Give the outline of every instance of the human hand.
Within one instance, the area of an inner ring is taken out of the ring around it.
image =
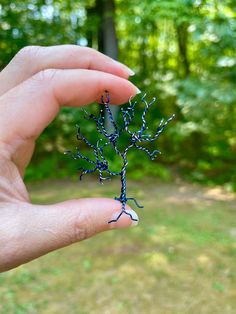
[[[49,47],[26,47],[20,51],[0,74],[0,271],[5,271],[27,262],[49,252],[95,235],[97,233],[114,228],[129,227],[132,223],[128,215],[123,215],[116,223],[108,224],[120,211],[121,204],[113,199],[95,198],[72,200],[51,205],[32,205],[22,178],[34,151],[35,141],[40,134],[52,121],[58,113],[61,106],[79,106],[88,104],[94,101],[98,101],[105,90],[109,90],[112,104],[122,104],[139,91],[128,79],[130,71],[127,67],[92,49],[69,45]],[[137,215],[133,211],[131,216]]]

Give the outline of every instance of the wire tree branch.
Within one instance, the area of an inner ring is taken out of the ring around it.
[[[107,222],[110,223],[118,221],[123,214],[129,215],[130,219],[136,221],[136,220],[125,208],[127,201],[133,200],[137,207],[141,208],[144,207],[139,204],[134,197],[127,197],[126,190],[126,174],[128,163],[127,155],[129,150],[132,148],[145,152],[153,161],[161,152],[157,149],[151,151],[147,148],[140,145],[140,144],[153,142],[158,139],[167,125],[174,118],[174,114],[167,120],[162,119],[157,127],[154,135],[146,134],[148,129],[146,118],[146,116],[150,107],[156,100],[154,97],[149,104],[146,100],[146,94],[141,98],[141,102],[145,105],[141,118],[142,123],[140,129],[135,131],[129,130],[129,127],[135,116],[135,106],[137,105],[137,101],[132,102],[132,99],[129,100],[129,104],[127,108],[122,108],[121,112],[123,120],[123,125],[119,127],[113,116],[109,106],[110,102],[110,96],[107,90],[104,95],[101,96],[101,103],[103,104],[113,129],[109,134],[107,130],[106,131],[104,118],[101,112],[98,117],[88,113],[84,109],[85,119],[91,120],[95,122],[98,135],[102,135],[106,139],[98,138],[94,144],[89,141],[81,132],[79,126],[77,126],[77,139],[84,142],[93,152],[94,160],[84,155],[76,147],[76,152],[75,154],[70,151],[64,152],[69,155],[74,159],[82,159],[94,166],[93,169],[78,168],[81,170],[80,180],[84,175],[98,171],[100,184],[112,176],[119,176],[121,181],[121,192],[119,197],[115,197],[121,204],[121,210],[117,218]],[[104,150],[109,145],[121,159],[122,165],[120,172],[115,172],[110,169],[110,165],[105,155]],[[118,145],[118,141],[123,132],[129,135],[129,145],[122,150]],[[103,176],[105,172],[109,176]]]

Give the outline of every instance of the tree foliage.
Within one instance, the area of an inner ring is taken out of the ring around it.
[[[159,111],[152,107],[152,121],[155,125],[162,115],[167,116],[174,112],[177,116],[175,124],[168,131],[160,143],[165,154],[164,158],[158,161],[167,163],[182,173],[197,181],[218,183],[236,187],[236,91],[235,87],[236,75],[236,3],[232,0],[167,0],[131,1],[115,0],[116,8],[115,22],[118,39],[119,59],[135,70],[136,75],[132,80],[151,97],[157,95]],[[47,45],[69,43],[81,44],[99,48],[99,26],[101,22],[101,12],[97,9],[108,0],[84,1],[77,2],[71,1],[50,0],[44,1],[40,0],[13,2],[2,0],[0,7],[0,68],[4,66],[20,48],[26,45]],[[49,162],[63,164],[63,159],[55,157],[58,150],[62,151],[75,134],[75,123],[83,124],[79,110],[66,108],[40,139],[34,162],[42,162],[42,156]],[[143,163],[143,171],[149,169],[148,160]],[[138,161],[134,161],[130,166],[139,167]],[[88,125],[88,132],[92,131]]]

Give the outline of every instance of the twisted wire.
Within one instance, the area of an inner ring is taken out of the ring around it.
[[[108,92],[109,91],[105,91],[106,100],[104,100],[104,96],[102,94],[101,101],[103,105],[104,105],[106,110],[108,114],[109,119],[114,128],[116,132],[118,131],[116,122],[114,120],[113,115],[109,106],[110,100],[110,96]]]
[[[87,112],[84,108],[82,109],[85,115],[84,114],[84,118],[88,120],[92,120],[95,121],[96,125],[96,128],[99,134],[100,133],[102,135],[106,136],[105,137],[109,136],[107,132],[106,131],[104,124],[104,117],[102,115],[102,110],[100,110],[100,113],[98,117],[97,117],[92,114],[87,113]]]
[[[89,140],[85,138],[80,131],[80,127],[78,125],[77,134],[77,140],[81,141],[80,140],[84,141],[87,145],[93,149],[95,148],[94,144],[93,144],[88,141]]]
[[[154,97],[151,102],[148,103],[145,98],[146,93],[141,99],[145,106],[141,118],[142,123],[140,129],[133,132],[128,129],[128,127],[134,118],[135,114],[135,107],[137,103],[136,101],[132,102],[130,97],[129,106],[125,109],[121,109],[122,116],[124,122],[121,128],[119,128],[115,120],[109,107],[110,99],[108,91],[104,91],[106,96],[102,95],[101,102],[103,104],[110,122],[113,125],[114,129],[109,135],[105,127],[105,121],[101,110],[98,118],[92,114],[88,114],[84,109],[85,118],[92,120],[96,123],[97,132],[106,138],[106,142],[102,144],[102,140],[98,139],[95,145],[93,144],[86,139],[80,132],[80,128],[78,125],[77,139],[85,142],[87,146],[92,149],[95,157],[95,161],[80,153],[78,148],[76,148],[77,152],[75,155],[70,151],[64,152],[72,157],[72,158],[77,159],[81,158],[94,165],[93,169],[80,168],[81,172],[80,179],[86,174],[98,171],[99,173],[99,180],[101,184],[105,180],[110,179],[110,177],[103,177],[103,173],[105,172],[112,176],[120,176],[121,185],[120,196],[114,198],[121,203],[121,210],[117,217],[109,221],[108,223],[117,222],[124,213],[129,216],[132,221],[138,221],[125,209],[127,201],[133,201],[137,207],[142,208],[135,198],[131,197],[127,198],[127,186],[126,173],[128,164],[127,153],[133,147],[144,152],[153,160],[162,152],[156,149],[151,152],[145,147],[138,145],[138,143],[151,142],[155,141],[161,134],[167,125],[175,117],[173,115],[165,121],[162,119],[159,124],[154,135],[144,134],[144,132],[148,129],[146,120],[146,116],[150,107],[156,100]],[[104,155],[104,148],[109,144],[112,146],[116,154],[120,156],[122,160],[122,167],[120,172],[110,171],[108,162]],[[117,145],[117,141],[123,132],[129,134],[129,144],[122,152]]]
[[[162,153],[158,150],[156,148],[154,151],[150,152],[147,148],[140,146],[136,144],[135,143],[135,147],[138,149],[147,153],[151,160],[154,160],[157,156],[157,155]]]
[[[142,124],[141,128],[139,132],[140,136],[141,137],[144,131],[147,129],[146,124],[146,115],[150,107],[156,100],[156,98],[153,98],[151,102],[149,103],[148,104],[145,98],[146,96],[146,94],[142,97],[142,101],[145,105],[145,107],[141,118],[142,120]]]
[[[87,169],[81,168],[77,169],[82,171],[79,178],[80,178],[81,181],[82,179],[82,177],[86,174],[90,173],[94,173],[98,168],[97,166],[93,169]]]
[[[160,125],[159,125],[156,131],[156,133],[152,138],[148,138],[147,141],[148,142],[152,142],[156,140],[161,134],[164,130],[165,128],[169,123],[169,122],[173,120],[175,116],[175,115],[174,113],[171,117],[166,120],[164,124],[163,123],[164,120],[160,121],[162,122],[160,127]]]
[[[122,108],[121,110],[123,117],[124,123],[122,129],[121,127],[121,132],[124,131],[124,130],[130,134],[131,133],[128,129],[129,124],[131,123],[135,115],[134,110],[137,103],[137,101],[134,101],[132,104],[132,97],[130,97],[129,102],[129,106],[125,109]]]

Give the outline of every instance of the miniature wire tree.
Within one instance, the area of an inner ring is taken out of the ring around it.
[[[82,141],[93,150],[95,160],[91,159],[80,152],[80,148],[76,147],[76,153],[72,153],[71,151],[66,151],[65,154],[69,154],[74,160],[82,159],[88,162],[92,167],[92,169],[78,168],[81,170],[80,181],[84,175],[90,173],[99,172],[99,180],[101,184],[103,181],[111,178],[111,176],[119,176],[121,183],[121,192],[119,197],[114,198],[121,203],[121,210],[119,214],[115,219],[108,221],[108,223],[117,222],[124,213],[129,216],[132,221],[137,221],[125,208],[127,201],[134,201],[137,207],[143,208],[134,197],[127,197],[126,190],[127,183],[126,178],[126,174],[128,162],[127,155],[131,148],[135,148],[144,152],[149,156],[151,160],[154,160],[160,152],[160,151],[156,149],[150,152],[146,147],[140,145],[147,142],[153,142],[157,140],[166,126],[174,117],[174,114],[167,120],[162,119],[156,129],[154,135],[146,134],[148,129],[146,119],[146,115],[150,107],[156,100],[154,97],[150,103],[146,102],[145,95],[140,99],[145,106],[141,118],[142,124],[139,130],[135,131],[131,131],[129,128],[130,124],[134,118],[135,114],[135,108],[137,101],[132,102],[130,98],[128,108],[121,108],[121,112],[123,121],[123,125],[119,128],[117,123],[114,119],[111,111],[109,107],[110,101],[110,97],[108,91],[105,91],[105,97],[101,96],[101,102],[104,106],[113,129],[112,131],[108,132],[105,127],[104,116],[101,111],[98,117],[92,114],[88,114],[84,109],[86,119],[93,120],[96,124],[97,132],[105,138],[105,142],[102,138],[97,139],[96,143],[92,143],[82,134],[79,126],[78,125],[77,139]],[[120,171],[118,172],[111,171],[108,160],[104,157],[104,148],[109,145],[110,145],[114,151],[122,160],[122,166]],[[125,148],[121,149],[117,142],[123,132],[129,135],[129,144]],[[105,172],[109,176],[103,176]]]

